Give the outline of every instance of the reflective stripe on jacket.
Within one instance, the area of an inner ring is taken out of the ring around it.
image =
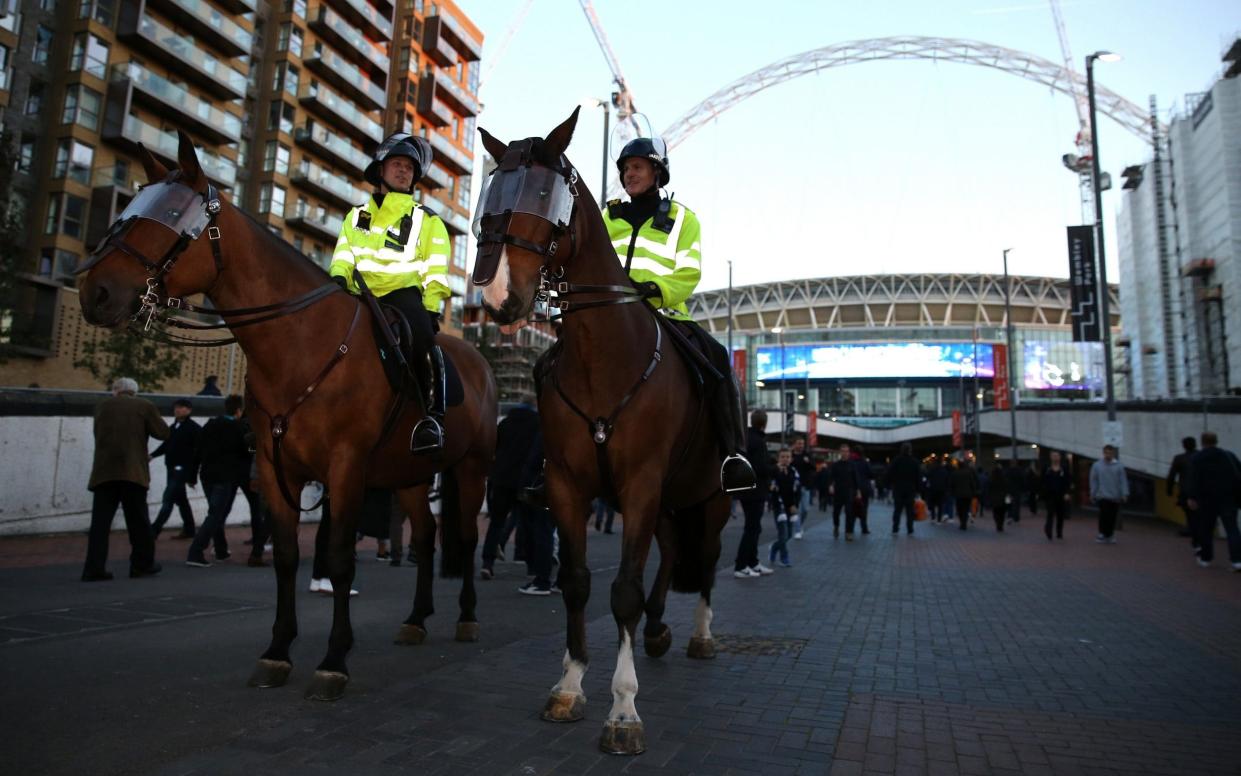
[[[354,207],[346,214],[328,273],[345,279],[351,293],[359,292],[352,275],[355,265],[375,296],[383,296],[400,288],[417,287],[422,288],[424,305],[430,312],[440,312],[441,302],[451,294],[447,282],[450,241],[443,221],[429,210],[417,204],[409,194],[389,193],[384,196],[382,206],[377,206],[373,197],[360,208]],[[369,228],[358,228],[359,212],[369,214]],[[410,228],[402,244],[402,219],[410,217]]]
[[[667,233],[653,227],[654,218],[648,219],[637,231],[623,218],[611,219],[607,207],[602,214],[622,268],[626,263],[632,241],[633,255],[629,276],[636,282],[653,282],[661,289],[661,298],[647,300],[670,318],[691,321],[686,304],[701,278],[700,229],[698,220],[691,210],[674,201],[668,215],[673,225]]]

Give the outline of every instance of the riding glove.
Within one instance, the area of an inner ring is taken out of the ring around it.
[[[652,281],[645,281],[637,284],[637,288],[641,294],[643,298],[651,298],[662,299],[662,292],[658,285]]]

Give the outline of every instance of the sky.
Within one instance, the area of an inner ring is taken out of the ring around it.
[[[1078,123],[1074,100],[1033,81],[1000,70],[948,61],[888,61],[833,67],[770,87],[721,114],[670,151],[671,194],[697,213],[702,226],[703,276],[699,291],[727,287],[730,260],[734,286],[837,275],[926,272],[1002,272],[1002,250],[1010,247],[1009,270],[1018,275],[1068,276],[1065,226],[1084,223],[1076,176],[1061,165],[1061,154],[1073,152]],[[909,35],[967,39],[1064,62],[1050,5],[1036,0],[937,0],[933,2],[789,0],[743,3],[726,0],[594,0],[596,11],[638,106],[658,133],[723,86],[784,58],[843,42]],[[577,0],[529,0],[525,18],[517,19],[528,0],[456,0],[485,34],[478,125],[504,140],[546,135],[579,104],[612,94],[611,72]],[[1206,91],[1222,72],[1221,53],[1241,31],[1241,4],[1233,0],[1060,0],[1075,69],[1083,73],[1086,54],[1100,50],[1118,52],[1122,61],[1095,63],[1095,81],[1144,108],[1155,94],[1164,122],[1181,109],[1186,93]],[[1099,113],[1101,170],[1111,174],[1116,189],[1103,195],[1109,282],[1118,282],[1114,219],[1123,167],[1150,159],[1149,142]],[[605,147],[602,109],[585,107],[568,154],[597,199]]]

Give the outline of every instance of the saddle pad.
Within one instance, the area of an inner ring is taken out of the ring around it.
[[[404,381],[404,372],[397,357],[391,351],[391,325],[397,325],[403,328],[407,326],[399,312],[387,305],[381,305],[385,318],[384,322],[380,323],[372,316],[373,330],[379,356],[389,383],[394,391],[401,391]],[[464,400],[464,390],[460,375],[448,352],[444,349],[444,356],[446,391],[446,407],[460,406]]]

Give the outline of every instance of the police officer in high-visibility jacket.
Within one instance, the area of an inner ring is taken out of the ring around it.
[[[435,340],[443,300],[451,295],[446,276],[451,246],[444,223],[434,212],[413,200],[414,186],[432,161],[432,150],[426,139],[397,131],[380,145],[363,177],[375,187],[375,192],[365,204],[350,210],[345,217],[329,270],[335,281],[351,293],[360,292],[352,274],[356,268],[371,291],[384,303],[399,308],[410,324],[414,352],[426,354],[427,362],[415,357],[414,366],[426,394],[427,415],[415,426],[410,441],[411,453],[429,453],[441,450],[444,442],[445,385],[443,355]]]
[[[701,278],[700,227],[695,214],[681,203],[661,196],[659,189],[670,182],[669,161],[662,140],[638,137],[625,145],[616,164],[629,201],[611,200],[603,210],[604,221],[622,266],[650,304],[682,330],[689,340],[699,345],[724,379],[712,389],[710,400],[724,458],[721,468],[721,487],[727,493],[755,488],[755,473],[743,453],[745,442],[739,394],[726,348],[690,319],[686,303]]]

